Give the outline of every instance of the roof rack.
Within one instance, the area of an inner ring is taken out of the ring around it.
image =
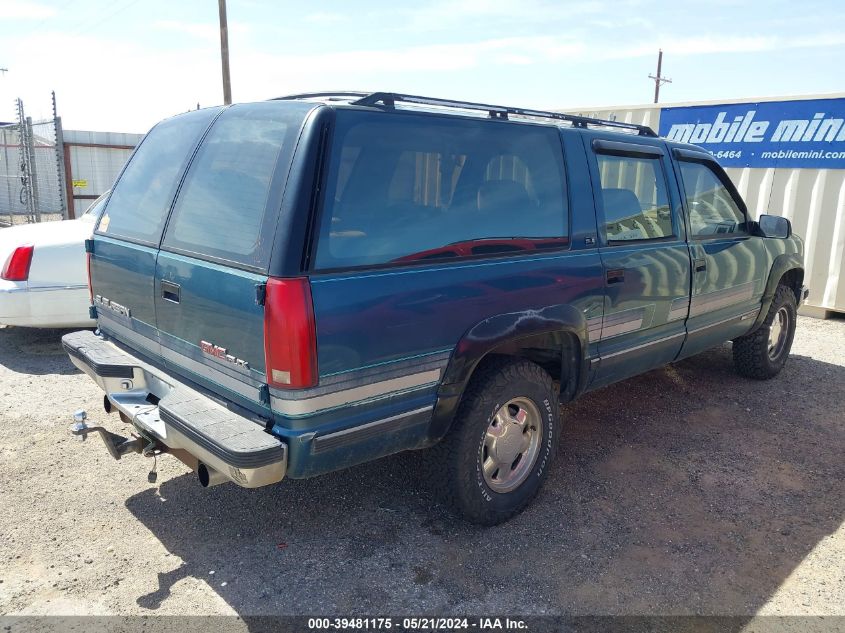
[[[394,108],[397,102],[466,110],[487,112],[490,118],[507,120],[511,116],[553,119],[571,123],[574,127],[586,129],[590,126],[614,128],[637,132],[639,136],[658,137],[653,129],[648,126],[567,114],[556,112],[494,105],[388,92],[371,92],[318,92],[287,96],[277,98],[282,100],[316,98],[340,99],[354,97],[350,104],[365,106],[382,106],[388,108]]]
[[[349,97],[358,98],[369,96],[371,93],[364,91],[329,91],[325,92],[312,92],[289,95],[274,98],[273,100],[296,100],[316,98],[333,99],[348,99]]]

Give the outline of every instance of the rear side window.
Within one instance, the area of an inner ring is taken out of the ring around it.
[[[597,154],[606,234],[609,242],[619,242],[667,238],[673,235],[671,209],[668,199],[667,187],[660,159],[640,157]]]
[[[288,137],[299,129],[299,125],[290,125],[284,109],[276,102],[231,107],[218,118],[204,140],[189,169],[175,205],[163,243],[164,248],[210,256],[251,266],[260,266],[272,240],[276,213],[267,215],[266,210],[271,184],[282,150],[291,151]]]
[[[183,170],[199,139],[220,109],[214,108],[192,112],[166,120],[154,127],[145,137],[116,184],[107,204],[107,208],[98,226],[98,232],[158,246],[170,206]]]
[[[707,164],[681,161],[680,166],[689,211],[691,235],[698,237],[706,237],[746,232],[745,215],[727,188]]]
[[[316,254],[316,268],[325,269],[520,252],[563,247],[568,241],[568,214],[561,143],[557,129],[442,117],[351,112],[342,110],[338,112]]]

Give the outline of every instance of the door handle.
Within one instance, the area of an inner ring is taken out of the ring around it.
[[[609,269],[606,274],[607,283],[610,284],[620,283],[624,282],[624,269]]]
[[[706,259],[702,258],[693,260],[694,272],[702,272],[706,271],[707,266],[706,265]]]
[[[170,282],[162,280],[160,283],[161,289],[161,295],[163,299],[175,303],[180,303],[180,285]]]

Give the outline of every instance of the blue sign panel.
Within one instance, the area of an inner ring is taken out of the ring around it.
[[[764,167],[845,169],[845,99],[840,98],[699,106],[662,108],[660,118],[660,135],[671,140],[699,145],[714,155],[724,167]]]

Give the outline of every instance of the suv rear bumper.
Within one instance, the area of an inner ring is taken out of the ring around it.
[[[261,424],[231,411],[216,401],[130,354],[92,331],[79,331],[62,336],[62,344],[74,365],[87,374],[104,390],[112,410],[117,410],[124,421],[132,424],[137,434],[174,452],[185,451],[199,463],[243,487],[254,488],[281,481],[286,474],[288,453],[286,444],[266,431]]]

